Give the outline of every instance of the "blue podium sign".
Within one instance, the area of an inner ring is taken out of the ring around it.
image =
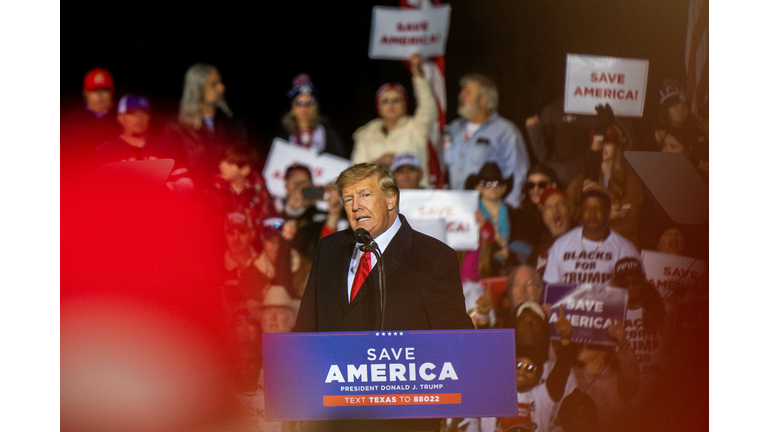
[[[392,419],[397,418],[495,417],[517,416],[516,370],[514,329],[493,330],[455,330],[263,334],[266,420]]]
[[[552,314],[549,319],[551,340],[559,340],[560,337],[555,328],[559,306],[563,304],[565,317],[572,324],[572,342],[605,345],[617,345],[617,341],[608,337],[607,328],[614,324],[623,325],[626,314],[627,290],[613,287],[596,287],[590,284],[578,285],[550,284],[545,287],[544,298],[544,303],[551,305]]]

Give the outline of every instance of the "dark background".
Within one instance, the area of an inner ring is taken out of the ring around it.
[[[367,59],[372,5],[398,6],[398,0],[380,1],[359,0],[347,2],[320,2],[314,1],[177,3],[175,7],[157,2],[117,2],[105,10],[105,3],[66,5],[61,16],[61,108],[83,103],[80,94],[84,73],[97,65],[111,70],[118,86],[116,98],[128,92],[143,92],[152,98],[155,124],[163,123],[160,115],[174,116],[181,93],[184,73],[195,62],[216,64],[222,74],[230,107],[261,137],[263,154],[289,105],[286,94],[296,73],[309,72],[318,90],[321,109],[351,148],[353,130],[375,117],[374,93],[383,82],[401,82],[412,96],[409,71],[399,62]],[[455,120],[459,78],[465,73],[478,72],[491,76],[500,87],[500,115],[512,120],[523,130],[525,118],[540,111],[545,104],[563,96],[566,53],[648,59],[650,63],[644,117],[633,121],[638,135],[648,130],[657,115],[658,90],[664,78],[675,77],[685,86],[684,62],[688,1],[682,0],[464,0],[447,2],[453,7],[446,55],[447,121]],[[682,353],[670,375],[670,391],[659,403],[659,430],[680,431],[706,430],[708,419],[708,338],[704,331],[680,339],[677,352]]]
[[[345,2],[296,1],[259,3],[220,1],[195,6],[189,3],[173,7],[156,2],[121,3],[119,8],[107,13],[99,6],[83,3],[63,9],[61,28],[61,75],[62,109],[72,103],[81,103],[80,93],[84,73],[95,66],[107,67],[113,74],[118,88],[116,98],[129,91],[149,94],[157,114],[175,115],[186,69],[196,62],[216,64],[222,74],[230,106],[268,145],[283,113],[290,109],[286,94],[296,73],[309,72],[318,90],[321,112],[328,117],[351,148],[353,130],[375,117],[374,93],[383,82],[400,81],[412,95],[409,73],[399,61],[370,60],[367,56],[370,32],[371,8],[375,5],[399,6],[399,1],[355,1]],[[649,59],[650,63],[644,119],[635,119],[635,129],[642,133],[657,116],[659,86],[665,77],[676,77],[685,85],[684,59],[688,1],[681,0],[471,0],[443,2],[452,6],[451,23],[446,52],[447,122],[455,118],[459,77],[468,72],[486,73],[497,82],[500,92],[500,113],[523,129],[525,118],[540,111],[547,102],[562,97],[566,54],[571,53]]]

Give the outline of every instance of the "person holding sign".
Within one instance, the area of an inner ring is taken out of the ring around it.
[[[608,335],[618,341],[618,349],[612,346],[608,347],[601,345],[578,344],[576,348],[576,355],[577,365],[572,369],[578,383],[578,388],[592,399],[597,407],[598,415],[598,432],[620,431],[627,430],[629,417],[628,403],[637,394],[639,387],[639,370],[633,346],[625,338],[624,327],[620,324],[615,324],[608,329]]]
[[[451,189],[461,190],[470,174],[478,172],[485,162],[494,162],[498,164],[504,177],[514,176],[514,184],[511,193],[507,195],[505,201],[513,207],[518,208],[522,201],[522,190],[530,164],[523,137],[519,129],[510,121],[499,116],[496,111],[498,106],[498,91],[494,82],[488,77],[477,74],[470,74],[461,78],[458,111],[461,117],[448,124],[444,147],[444,159],[448,172]]]
[[[634,422],[642,421],[655,411],[651,405],[664,393],[664,387],[659,378],[669,359],[667,340],[668,317],[664,302],[656,288],[647,280],[640,261],[631,257],[620,260],[616,263],[613,286],[627,289],[628,295],[626,316],[624,327],[628,340],[635,352],[639,370],[640,384],[638,394],[630,401]]]
[[[295,330],[299,332],[322,332],[396,330],[473,329],[472,321],[466,312],[457,256],[454,250],[438,240],[413,230],[403,216],[398,214],[399,191],[390,172],[379,164],[356,164],[341,173],[335,183],[341,197],[351,229],[330,234],[320,241],[300,307]],[[412,420],[350,421],[317,422],[315,430],[342,431],[384,430],[389,431],[439,431],[439,420],[431,419]],[[375,254],[361,251],[354,230],[365,229],[381,251],[382,260],[386,263],[386,301],[383,328],[377,272],[378,262]]]
[[[571,368],[574,362],[574,346],[571,342],[572,328],[570,321],[566,319],[562,304],[556,313],[558,317],[555,326],[560,338],[557,345],[557,358],[552,369],[545,372],[548,355],[549,345],[547,337],[526,343],[521,340],[516,341],[517,395],[519,417],[503,418],[499,421],[502,430],[510,430],[513,426],[531,427],[530,430],[545,431],[552,430],[559,403],[566,391]],[[542,322],[545,317],[541,316]]]
[[[660,102],[658,123],[654,128],[654,135],[655,143],[661,148],[664,144],[664,139],[667,133],[670,128],[678,128],[687,129],[692,136],[692,145],[694,150],[698,155],[702,156],[704,160],[708,161],[708,137],[705,132],[708,124],[706,120],[701,124],[691,115],[686,92],[677,79],[665,79],[660,89]]]
[[[640,180],[623,157],[623,152],[627,143],[627,139],[623,129],[613,122],[613,116],[609,106],[605,107],[610,117],[605,121],[612,122],[604,130],[604,139],[594,139],[591,155],[586,156],[595,162],[600,159],[599,172],[587,168],[584,173],[577,176],[566,189],[578,215],[578,208],[583,192],[595,188],[601,188],[607,191],[611,198],[611,210],[609,216],[610,228],[633,242],[635,246],[639,246],[639,228],[641,207],[644,201],[644,196]],[[599,131],[599,124],[595,131],[596,137]]]
[[[686,255],[686,247],[685,234],[681,226],[678,224],[672,222],[658,229],[659,233],[656,245],[656,250],[659,252],[680,255]]]
[[[428,77],[421,72],[422,58],[417,52],[410,57],[412,80],[416,101],[416,108],[413,117],[407,114],[408,99],[402,85],[389,83],[382,85],[376,93],[377,110],[380,117],[369,122],[355,131],[353,135],[354,143],[351,158],[352,163],[378,163],[390,168],[395,154],[408,151],[416,154],[421,162],[422,172],[428,172],[428,135],[437,115],[437,108]],[[428,179],[425,175],[420,182],[421,188],[429,188]]]

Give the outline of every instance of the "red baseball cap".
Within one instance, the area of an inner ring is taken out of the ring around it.
[[[89,71],[88,71],[84,78],[83,85],[84,90],[91,91],[102,89],[106,89],[114,92],[114,83],[112,75],[108,70],[101,68],[95,68]]]
[[[559,195],[565,198],[569,198],[568,197],[565,192],[560,189],[556,187],[548,187],[541,192],[539,200],[539,206],[543,206],[549,197],[555,195]]]

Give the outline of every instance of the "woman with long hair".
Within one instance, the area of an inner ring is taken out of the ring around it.
[[[601,151],[592,153],[591,158],[601,158],[598,172],[592,174],[587,167],[584,173],[576,177],[568,187],[567,193],[573,204],[575,209],[574,215],[580,215],[581,194],[588,190],[598,188],[605,190],[611,198],[611,213],[609,219],[610,229],[631,241],[638,247],[639,216],[644,197],[640,179],[624,160],[623,149],[627,142],[624,132],[618,125],[614,124],[607,127],[603,138]],[[579,221],[574,221],[577,226]]]

